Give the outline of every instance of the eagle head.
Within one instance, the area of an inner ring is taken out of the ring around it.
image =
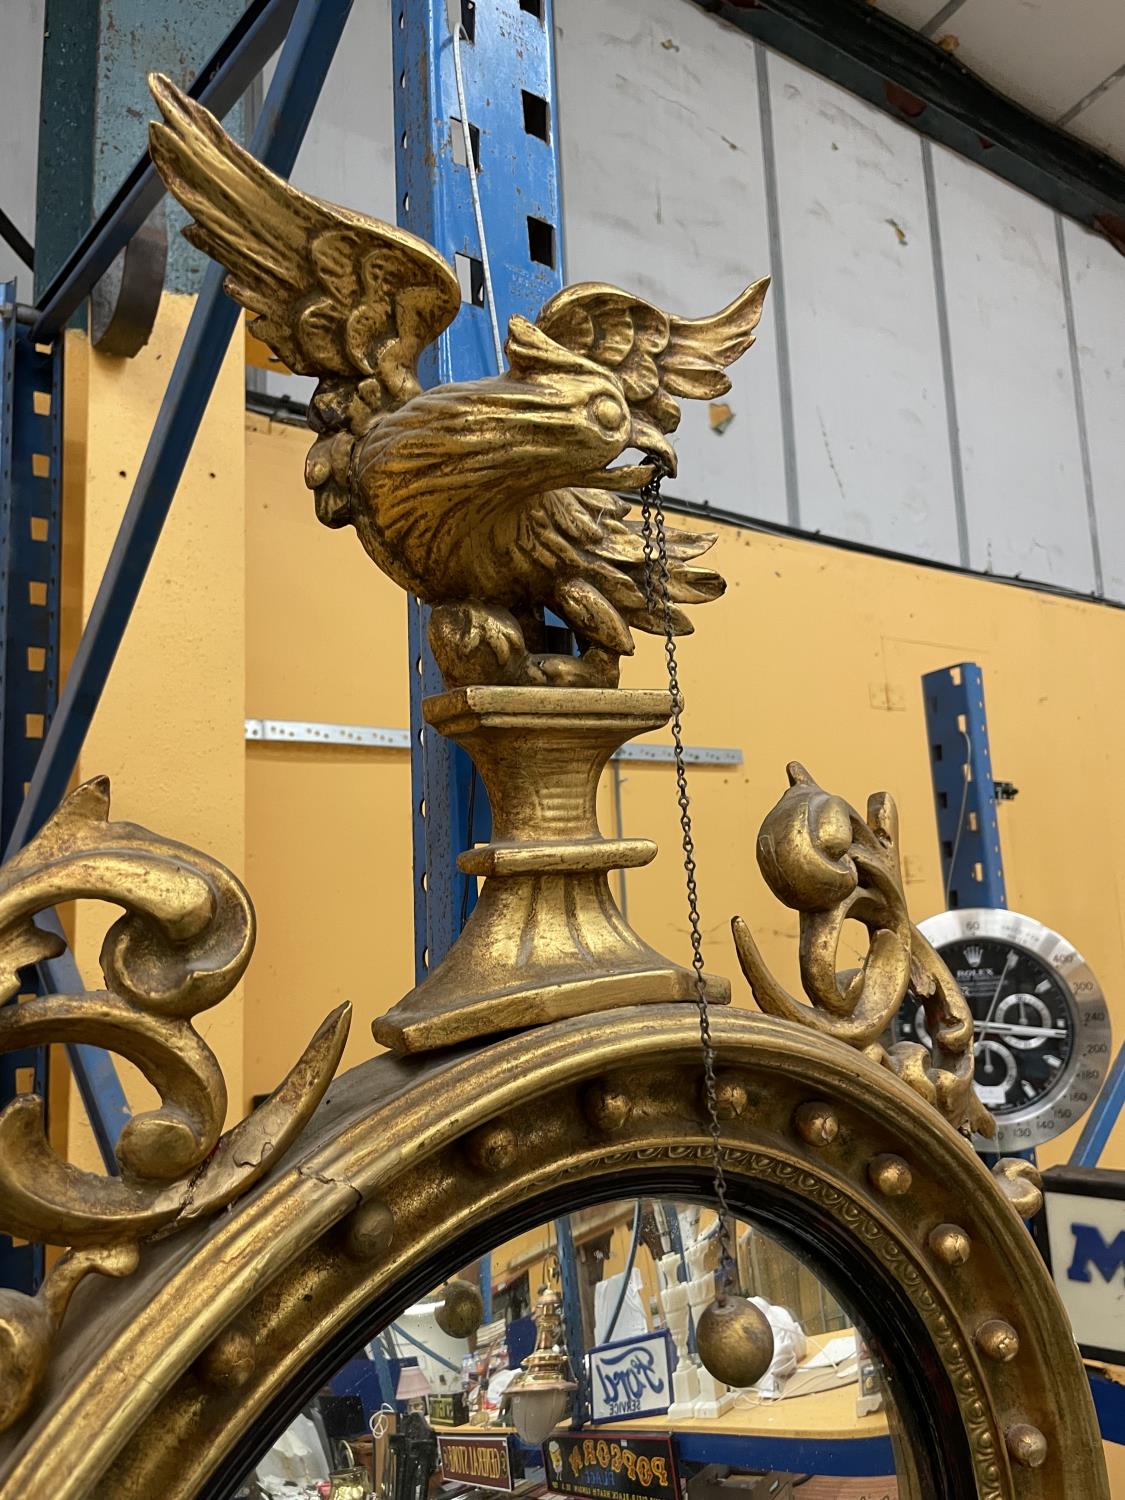
[[[522,317],[512,318],[507,346],[510,369],[497,377],[431,388],[381,418],[357,444],[352,465],[353,486],[376,512],[400,511],[416,500],[445,509],[464,502],[501,503],[564,487],[638,489],[660,470],[675,473],[675,454],[664,435],[646,423],[642,440],[622,385],[606,368],[560,345]],[[655,463],[610,467],[628,448],[641,445]]]

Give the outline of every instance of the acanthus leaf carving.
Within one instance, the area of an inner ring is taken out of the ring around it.
[[[253,1185],[292,1142],[317,1106],[340,1061],[350,1022],[350,1004],[341,1005],[327,1017],[286,1079],[253,1114],[223,1134],[228,1092],[217,1059],[191,1022],[194,1016],[224,1000],[241,978],[253,950],[256,923],[247,892],[227,868],[205,855],[127,822],[109,822],[109,782],[100,777],[77,788],[30,843],[0,869],[0,1003],[0,1053],[52,1043],[87,1043],[110,1050],[134,1063],[160,1095],[160,1105],[127,1121],[116,1146],[120,1175],[106,1176],[80,1169],[55,1154],[45,1132],[42,1099],[20,1094],[0,1114],[0,1230],[32,1241],[70,1246],[33,1298],[8,1289],[0,1301],[0,1431],[25,1411],[47,1366],[51,1342],[75,1286],[89,1272],[127,1276],[137,1264],[139,1242],[220,1210]],[[124,913],[108,930],[101,952],[105,989],[78,994],[48,994],[17,1001],[20,969],[65,950],[62,940],[34,924],[35,914],[82,897],[118,904]]]
[[[801,764],[788,765],[789,788],[763,822],[757,848],[759,867],[776,897],[799,914],[801,979],[810,1005],[793,998],[769,971],[746,924],[737,916],[732,923],[739,960],[758,1006],[765,1012],[839,1039],[890,1069],[964,1134],[995,1135],[995,1122],[974,1091],[973,1019],[969,1006],[947,966],[910,920],[900,869],[897,805],[888,793],[872,794],[865,819],[842,798],[824,792]],[[898,1042],[886,1047],[881,1040],[910,988],[923,1002],[932,1048],[916,1042]],[[858,970],[838,971],[838,949],[846,920],[855,919],[867,928],[870,946]]]

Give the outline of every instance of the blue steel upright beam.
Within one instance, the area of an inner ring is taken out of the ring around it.
[[[966,662],[924,675],[923,680],[926,725],[937,820],[946,908],[1006,908],[1007,904],[981,668],[974,663]]]
[[[555,1221],[556,1243],[560,1274],[560,1288],[566,1346],[570,1359],[572,1374],[577,1384],[572,1407],[572,1426],[579,1429],[588,1422],[590,1411],[590,1395],[582,1316],[581,1299],[576,1252],[569,1217],[564,1216]]]
[[[1087,1118],[1069,1161],[1069,1166],[1096,1167],[1125,1104],[1125,1043],[1122,1043],[1109,1074]]]
[[[514,313],[532,317],[561,284],[562,251],[555,127],[552,0],[392,0],[398,222],[435,245],[458,270],[465,300],[453,326],[422,359],[423,385],[495,375],[496,361],[484,289],[483,256],[476,228],[454,66],[453,25],[465,27],[460,48],[465,97],[478,169],[476,174],[500,332]],[[475,883],[456,869],[456,854],[489,831],[484,788],[476,787],[473,829],[469,828],[471,777],[467,756],[440,735],[423,730],[422,699],[443,689],[426,637],[429,609],[409,601],[416,977],[420,979],[446,955],[475,899]]]
[[[33,836],[63,796],[122,639],[240,314],[236,305],[222,293],[223,269],[213,263],[208,269],[102,579],[33,776],[6,849],[8,856]],[[289,175],[350,10],[352,0],[300,0],[250,144],[251,153],[278,174]]]
[[[927,733],[939,839],[946,908],[1007,908],[1007,899],[997,813],[997,785],[993,774],[981,668],[975,663],[965,662],[923,676]],[[990,1165],[997,1159],[995,1151],[981,1148],[979,1155]],[[1034,1163],[1037,1153],[1030,1149],[1011,1153]]]
[[[23,801],[6,840],[6,857],[10,857],[40,828],[64,794],[135,604],[240,313],[222,291],[224,271],[214,264],[207,272],[107,566]],[[291,171],[351,7],[351,0],[299,0],[250,145],[251,153],[284,177]],[[129,1115],[110,1057],[86,1046],[71,1052],[73,1069],[105,1160],[112,1166],[112,1149]],[[82,987],[73,959],[68,955],[41,965],[41,984],[52,991],[81,992]],[[58,925],[53,914],[44,925]]]
[[[58,636],[61,421],[61,359],[57,349],[38,350],[17,318],[16,282],[0,283],[0,828],[5,836],[13,822],[54,704],[58,675]],[[47,1101],[48,1048],[34,1046],[0,1056],[0,1106],[20,1093],[34,1092]],[[43,1247],[16,1244],[0,1235],[0,1284],[33,1293],[42,1277]]]
[[[0,286],[0,356],[3,392],[0,396],[0,478],[0,847],[8,841],[55,707],[58,681],[60,545],[62,361],[60,345],[39,349],[26,325],[17,321],[15,282]]]

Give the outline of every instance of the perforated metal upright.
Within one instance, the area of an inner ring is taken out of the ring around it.
[[[947,909],[986,907],[1006,910],[1007,900],[997,812],[997,783],[993,774],[981,668],[975,663],[965,662],[924,675],[923,682],[927,735]],[[1034,1149],[1008,1153],[1035,1162]],[[995,1153],[983,1148],[979,1154],[989,1164],[996,1159]]]
[[[454,69],[453,26],[463,26],[462,73],[498,320],[502,333],[515,312],[531,317],[561,285],[562,254],[555,127],[552,6],[544,0],[392,0],[398,222],[436,246],[458,270],[464,303],[451,329],[422,358],[421,377],[425,386],[497,373]],[[423,733],[422,697],[441,691],[442,681],[426,640],[428,609],[409,601],[416,977],[420,978],[447,953],[476,897],[473,882],[457,870],[456,854],[489,831],[484,788],[476,789],[474,827],[469,829],[471,772],[467,756],[436,733]]]
[[[58,686],[60,497],[62,365],[59,343],[45,347],[34,344],[29,327],[18,319],[15,282],[0,284],[0,846],[6,843],[33,771],[46,728],[55,707]],[[0,1055],[0,1106],[21,1092],[47,1096],[47,1048],[38,1047]],[[0,1236],[0,1284],[32,1291],[42,1275],[42,1248],[30,1245],[16,1246]]]
[[[922,678],[927,734],[947,908],[1006,908],[1007,902],[997,814],[996,790],[992,766],[981,668],[973,662],[966,662],[927,674]]]

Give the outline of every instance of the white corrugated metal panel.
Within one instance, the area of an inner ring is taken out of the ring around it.
[[[681,0],[654,0],[648,4],[606,5],[603,0],[556,0],[557,66],[567,280],[608,280],[684,316],[701,316],[716,311],[770,266],[754,46],[748,37]],[[676,441],[683,479],[666,490],[767,520],[786,520],[786,502],[774,332],[776,324],[768,298],[757,344],[732,371],[733,391],[724,399],[734,417],[721,433],[713,424],[709,402],[686,401]]]
[[[0,206],[28,241],[34,241],[35,231],[38,131],[44,14],[44,0],[20,0],[0,6],[0,102]],[[32,272],[0,238],[0,281],[18,277],[18,295],[23,302],[32,302]]]
[[[322,198],[394,223],[396,216],[394,111],[391,0],[365,0],[352,8],[291,176],[293,184]]]
[[[1065,231],[1079,363],[1104,589],[1106,596],[1125,603],[1125,261],[1106,241],[1068,222]]]
[[[1095,581],[1054,215],[1041,203],[941,148],[935,148],[934,160],[949,299],[949,317],[972,566],[1092,592]]]
[[[769,59],[781,226],[782,263],[790,341],[801,527],[954,562],[959,558],[929,223],[918,136],[840,88],[777,55]]]

